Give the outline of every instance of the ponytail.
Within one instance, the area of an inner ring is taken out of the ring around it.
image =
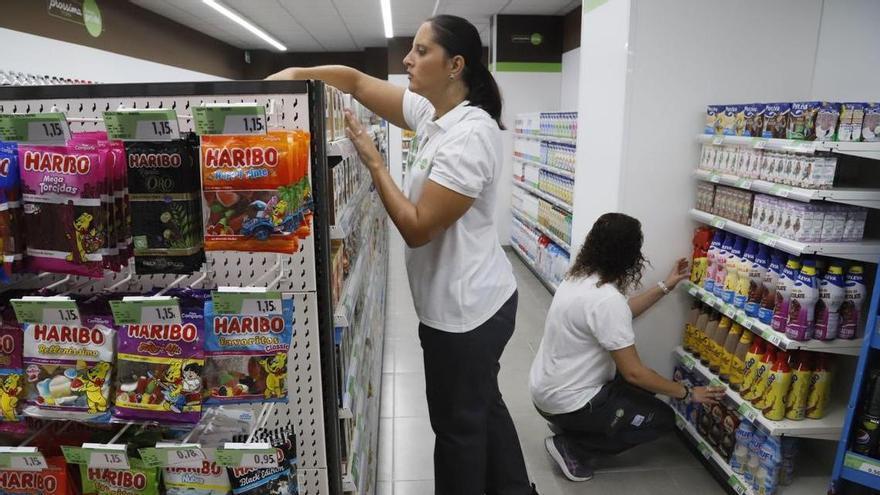
[[[496,122],[500,129],[505,129],[501,121],[502,99],[497,83],[491,73],[482,61],[482,43],[477,30],[470,22],[463,18],[449,15],[439,15],[428,19],[435,31],[435,41],[444,48],[450,58],[461,54],[465,61],[463,73],[463,79],[468,88],[468,95],[469,105],[481,108],[489,114]]]

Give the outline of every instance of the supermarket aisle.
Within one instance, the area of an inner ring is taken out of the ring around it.
[[[717,484],[673,434],[651,444],[634,449],[601,465],[595,479],[585,483],[572,483],[564,478],[546,452],[543,443],[549,432],[543,419],[535,412],[529,397],[527,381],[529,368],[543,332],[544,317],[551,301],[549,293],[515,255],[509,252],[519,284],[519,305],[516,330],[502,357],[501,388],[517,427],[530,475],[537,484],[541,495],[607,493],[669,495],[724,493]],[[403,262],[403,243],[395,229],[391,226],[388,312],[383,374],[377,495],[433,495],[433,473],[432,462],[433,434],[430,427],[425,398],[422,354],[417,335],[418,321],[413,309]]]

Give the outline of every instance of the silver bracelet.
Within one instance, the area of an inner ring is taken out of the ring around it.
[[[670,294],[671,290],[667,285],[666,285],[664,281],[658,281],[657,286],[663,291],[664,295]]]

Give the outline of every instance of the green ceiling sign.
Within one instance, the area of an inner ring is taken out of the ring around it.
[[[94,37],[99,37],[103,30],[102,16],[96,0],[47,0],[47,11],[49,15],[63,20],[76,23],[84,26],[89,34]]]

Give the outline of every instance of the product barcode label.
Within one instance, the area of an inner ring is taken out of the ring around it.
[[[747,317],[743,314],[742,316],[738,315],[737,321],[744,327],[748,330],[752,330],[754,324],[752,319],[748,317]]]
[[[764,149],[766,146],[766,140],[761,139],[757,139],[754,141],[753,148],[756,149]]]
[[[736,310],[734,306],[728,305],[724,305],[723,310],[723,314],[729,318],[734,318],[736,314]]]
[[[719,183],[721,179],[721,177],[717,174],[711,174],[709,178],[709,181],[713,183]]]
[[[776,236],[769,234],[763,233],[758,236],[758,242],[766,245],[770,247],[775,247],[777,243],[778,239]]]

